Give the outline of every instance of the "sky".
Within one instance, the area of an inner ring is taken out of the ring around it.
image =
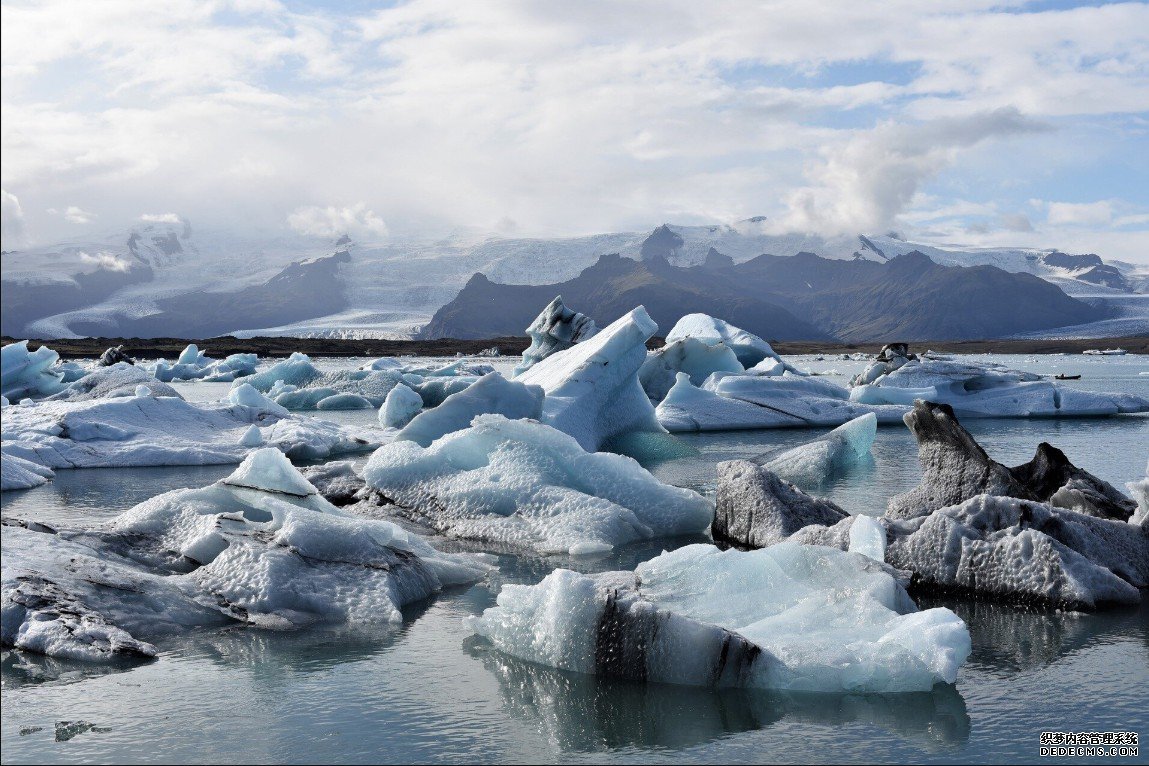
[[[399,3],[250,0],[83,0],[3,1],[0,133],[4,249],[40,245],[126,230],[141,220],[175,218],[257,236],[342,234],[373,242],[437,236],[463,227],[513,236],[556,236],[652,228],[660,223],[711,224],[765,215],[772,231],[835,235],[891,231],[926,242],[1050,247],[1149,264],[1149,4],[891,0],[875,3],[800,0],[738,1],[413,0]]]

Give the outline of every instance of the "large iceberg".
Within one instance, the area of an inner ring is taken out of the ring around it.
[[[557,296],[538,316],[526,330],[532,344],[523,353],[521,362],[515,367],[513,374],[517,376],[538,362],[558,352],[566,349],[594,335],[598,330],[593,320],[588,317],[565,306],[561,296]]]
[[[958,504],[980,494],[1044,501],[1092,515],[1125,521],[1133,514],[1137,504],[1106,482],[1073,465],[1061,451],[1046,443],[1039,444],[1034,459],[1028,463],[1011,468],[992,460],[972,436],[959,423],[952,408],[948,405],[917,401],[913,410],[905,415],[904,421],[917,439],[923,474],[920,484],[909,492],[890,498],[886,514],[894,518],[908,518],[927,514],[939,508]]]
[[[614,437],[641,431],[665,433],[655,414],[654,408],[639,382],[637,375],[646,359],[646,342],[658,329],[643,307],[638,307],[588,339],[570,348],[547,357],[517,376],[517,382],[540,386],[546,393],[543,412],[544,422],[574,437],[585,450],[593,452],[603,448]]]
[[[872,412],[879,423],[898,422],[910,407],[902,405],[867,405],[850,401],[847,390],[831,382],[787,373],[780,375],[714,373],[699,387],[694,386],[688,375],[681,374],[656,411],[657,420],[670,432],[757,429],[816,426],[837,426]]]
[[[877,417],[872,413],[867,413],[834,429],[820,438],[787,450],[769,459],[765,466],[783,479],[805,486],[817,486],[854,464],[868,458],[877,433]]]
[[[47,401],[65,401],[74,402],[137,396],[141,386],[146,387],[149,396],[183,398],[172,386],[156,379],[145,370],[122,361],[109,366],[99,366],[70,384],[63,390],[47,398]]]
[[[540,387],[506,379],[496,372],[490,372],[462,391],[452,394],[438,406],[419,413],[397,434],[396,440],[409,440],[426,447],[442,436],[467,428],[476,416],[484,414],[499,414],[511,419],[538,419],[542,416],[544,393]]]
[[[39,463],[12,453],[4,446],[0,452],[0,491],[4,491],[33,488],[44,484],[54,476],[54,472],[49,468]]]
[[[257,426],[263,445],[274,446],[295,459],[314,460],[371,449],[387,439],[381,429],[344,426],[304,416],[291,415],[274,405],[262,407],[257,401],[193,404],[176,397],[157,397],[141,391],[145,395],[72,401],[43,401],[27,406],[5,408],[1,433],[6,451],[55,469],[66,468],[228,464],[240,462],[251,450],[250,427]]]
[[[510,420],[500,415],[479,415],[469,428],[443,436],[425,448],[412,441],[396,441],[375,451],[363,472],[368,485],[399,506],[396,512],[450,536],[488,542],[546,554],[557,553],[583,554],[601,551],[646,538],[704,532],[710,525],[714,510],[708,500],[690,490],[664,485],[628,456],[585,452],[574,438],[536,421]]]
[[[712,545],[690,545],[659,556],[631,571],[589,575],[558,569],[535,586],[505,585],[495,606],[468,620],[469,628],[490,640],[497,649],[531,662],[604,677],[701,686],[738,686],[824,692],[906,692],[931,690],[936,683],[953,683],[972,646],[966,625],[947,608],[918,611],[900,584],[878,563],[865,556],[824,547],[785,543],[756,551],[720,550]]]
[[[855,379],[850,398],[852,402],[875,405],[912,405],[915,399],[950,405],[960,417],[1067,417],[1100,416],[1126,413],[1149,412],[1149,398],[1127,393],[1089,392],[1062,386],[1034,374],[993,366],[942,360],[893,358],[906,360],[888,372],[884,371],[892,362],[878,361]]]
[[[484,576],[487,567],[469,555],[442,553],[390,522],[348,517],[325,501],[276,449],[253,452],[230,477],[206,488],[173,491],[148,500],[99,528],[86,530],[56,530],[41,524],[6,521],[3,542],[2,644],[71,659],[104,660],[118,655],[155,656],[155,639],[193,627],[239,623],[280,629],[300,627],[318,622],[395,623],[402,619],[399,609],[405,604],[428,597],[445,586],[472,582]]]
[[[53,369],[59,360],[59,354],[43,344],[34,352],[28,351],[28,340],[5,345],[0,350],[0,394],[7,399],[14,402],[27,398],[34,398],[46,396],[56,393],[64,388],[63,374]]]
[[[701,313],[684,315],[675,325],[665,337],[668,345],[685,338],[693,338],[709,345],[722,344],[733,351],[744,368],[749,369],[768,359],[778,362],[786,369],[794,373],[801,373],[798,369],[785,362],[764,339],[732,325],[723,320]]]
[[[675,384],[677,373],[685,373],[694,385],[702,385],[713,372],[729,372],[742,373],[744,369],[733,351],[723,343],[708,344],[691,336],[674,341],[649,353],[639,372],[639,379],[648,397],[654,401],[661,401]]]

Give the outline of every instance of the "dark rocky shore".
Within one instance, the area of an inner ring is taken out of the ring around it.
[[[216,359],[234,353],[255,353],[267,357],[285,356],[297,351],[316,357],[394,356],[452,356],[460,353],[468,356],[497,346],[502,355],[519,355],[528,347],[529,339],[525,336],[470,340],[451,339],[419,340],[339,339],[272,337],[241,339],[230,336],[202,339],[156,338],[95,338],[48,340],[30,339],[30,346],[48,345],[66,359],[99,357],[107,348],[122,345],[128,354],[141,358],[176,357],[188,343],[194,342]],[[956,353],[1025,353],[1029,354],[1080,353],[1087,349],[1124,348],[1130,353],[1149,354],[1149,336],[1077,340],[1007,340],[914,342],[914,348]],[[885,343],[880,342],[849,344],[808,341],[770,341],[775,350],[782,354],[822,354],[855,353],[877,354]],[[662,338],[652,338],[648,346],[657,347],[663,344]],[[17,340],[4,335],[3,344]]]

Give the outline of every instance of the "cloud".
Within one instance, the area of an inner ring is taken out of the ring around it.
[[[93,221],[97,216],[93,213],[84,210],[76,206],[68,206],[64,212],[64,219],[70,223],[77,224],[87,224]]]
[[[788,211],[775,226],[780,232],[797,231],[824,234],[843,234],[884,229],[896,224],[898,215],[905,211],[923,184],[957,161],[961,151],[987,140],[1047,130],[1047,126],[1009,107],[966,117],[943,118],[920,124],[885,123],[870,131],[860,132],[844,144],[825,149],[821,160],[811,165],[806,173],[811,185],[800,187],[787,196]]]
[[[1019,213],[1015,214],[1007,214],[1000,217],[1000,226],[1007,231],[1012,232],[1033,232],[1034,228],[1031,221],[1025,214]]]
[[[312,206],[298,208],[287,217],[287,224],[295,232],[318,237],[333,238],[346,234],[357,240],[375,240],[385,238],[388,234],[388,229],[384,221],[362,203],[347,207],[324,207]]]
[[[17,197],[5,190],[0,189],[0,230],[2,230],[3,249],[11,249],[23,244],[25,237],[25,222],[23,210]]]
[[[85,252],[79,252],[79,258],[82,263],[93,265],[106,270],[121,272],[125,272],[131,270],[131,263],[111,253],[102,251],[93,255]]]
[[[1054,202],[1048,203],[1047,222],[1052,225],[1093,226],[1109,224],[1113,217],[1112,204],[1108,201],[1098,201],[1091,203],[1074,203]]]
[[[168,213],[152,214],[146,213],[139,216],[139,220],[144,222],[159,223],[177,224],[181,223],[181,219],[179,215],[175,213]]]

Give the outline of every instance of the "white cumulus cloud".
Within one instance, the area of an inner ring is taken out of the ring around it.
[[[346,234],[354,239],[371,240],[385,238],[389,232],[386,223],[363,203],[342,207],[329,206],[325,207],[314,206],[300,207],[287,216],[287,223],[290,228],[298,233],[320,237],[333,238]]]
[[[2,231],[3,249],[11,249],[19,246],[25,241],[25,222],[23,210],[17,197],[5,190],[0,189],[0,231]]]

